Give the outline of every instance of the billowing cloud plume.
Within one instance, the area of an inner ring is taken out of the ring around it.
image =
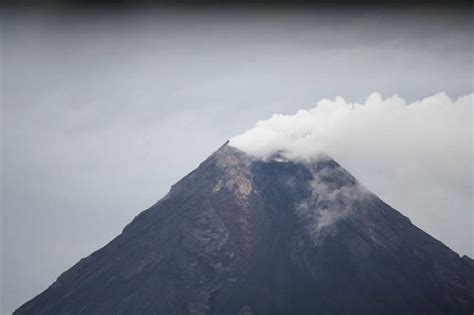
[[[472,133],[474,93],[453,100],[444,93],[439,93],[421,100],[409,103],[399,96],[384,98],[375,92],[362,104],[348,102],[339,96],[334,100],[322,99],[313,109],[300,110],[294,115],[275,114],[269,119],[260,121],[251,129],[231,139],[230,144],[256,157],[265,158],[278,153],[289,159],[302,160],[314,158],[321,152],[329,154],[368,188],[411,219],[414,223],[461,254],[474,252],[473,191],[473,137]]]
[[[338,97],[333,101],[325,99],[318,102],[315,108],[299,111],[293,115],[274,114],[270,119],[259,121],[253,129],[231,139],[230,144],[252,155],[264,158],[278,152],[290,159],[307,159],[323,151],[330,154],[333,149],[338,146],[353,147],[362,147],[369,150],[368,154],[378,151],[397,152],[418,147],[417,151],[428,149],[427,154],[439,153],[448,154],[444,150],[464,151],[469,148],[458,147],[461,138],[468,137],[471,124],[472,106],[474,94],[470,94],[453,101],[443,92],[416,102],[408,104],[404,99],[396,95],[385,99],[377,92],[368,97],[364,104],[346,102],[342,97]]]

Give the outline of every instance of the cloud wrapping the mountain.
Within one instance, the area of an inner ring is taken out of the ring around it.
[[[369,192],[362,186],[344,170],[340,167],[326,167],[321,169],[311,169],[313,177],[311,184],[312,193],[308,198],[297,205],[296,212],[303,222],[309,222],[307,228],[310,235],[316,245],[321,243],[325,236],[333,234],[337,228],[334,223],[350,214],[357,207],[359,202],[370,196]],[[341,185],[336,184],[330,179],[339,178]]]
[[[269,119],[260,121],[251,129],[231,139],[230,144],[256,157],[265,159],[276,153],[281,153],[286,159],[303,160],[315,158],[322,152],[327,153],[355,176],[364,186],[410,218],[412,222],[445,242],[460,253],[472,253],[474,249],[473,214],[474,203],[473,196],[473,112],[474,94],[469,94],[452,101],[445,93],[439,93],[421,100],[409,103],[399,96],[384,98],[377,92],[367,98],[364,104],[351,103],[338,96],[335,100],[322,99],[310,110],[300,110],[294,115],[275,114]]]

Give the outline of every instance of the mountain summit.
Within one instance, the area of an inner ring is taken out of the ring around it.
[[[225,144],[189,174],[174,185],[166,196],[150,208],[140,214],[112,241],[62,274],[48,289],[19,308],[14,314],[279,314],[470,314],[474,312],[474,262],[466,256],[462,257],[412,224],[408,219],[369,191],[335,161],[325,155],[306,161],[290,161],[277,154],[266,159],[257,159],[229,145]]]

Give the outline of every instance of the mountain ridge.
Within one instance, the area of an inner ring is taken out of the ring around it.
[[[290,161],[277,156],[264,160],[253,157],[226,143],[171,188],[170,192],[155,204],[135,217],[114,240],[65,272],[45,291],[19,308],[14,314],[105,314],[254,314],[344,314],[349,312],[357,314],[472,314],[474,307],[474,267],[470,258],[463,258],[412,224],[409,219],[385,203],[361,185],[354,177],[328,156],[322,155],[311,161]]]

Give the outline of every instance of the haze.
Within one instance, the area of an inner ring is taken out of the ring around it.
[[[59,274],[115,237],[132,218],[162,197],[174,183],[189,172],[227,140],[251,128],[255,123],[274,114],[294,114],[300,109],[311,109],[320,99],[341,96],[348,102],[362,102],[375,91],[385,98],[398,94],[410,103],[444,91],[453,101],[472,92],[472,15],[470,11],[447,7],[432,9],[417,7],[407,10],[317,8],[264,10],[241,7],[196,10],[173,8],[126,12],[81,11],[38,9],[12,11],[3,16],[2,63],[2,268],[2,313],[9,313],[50,285]],[[374,143],[372,136],[384,131],[383,124],[372,130],[363,147],[348,142],[337,147],[334,157],[367,187],[426,231],[459,253],[473,255],[472,110],[469,106],[459,126],[461,140],[453,143],[454,157],[447,151],[424,152],[422,148],[403,152],[403,145],[386,142]],[[450,140],[441,132],[419,141]],[[411,146],[419,136],[402,133]],[[444,130],[430,124],[430,131]]]

